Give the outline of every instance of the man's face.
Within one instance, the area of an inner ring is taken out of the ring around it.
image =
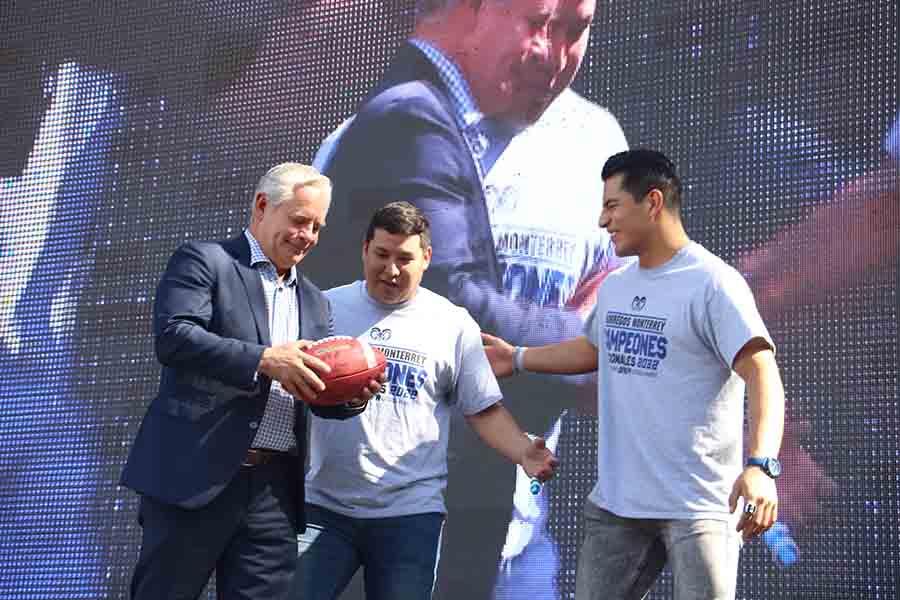
[[[490,116],[499,116],[524,125],[535,122],[549,105],[574,79],[585,53],[596,0],[484,0],[477,10],[474,30],[463,42],[463,69],[482,112]]]
[[[257,195],[250,232],[258,241],[263,251],[276,268],[279,274],[283,275],[302,260],[317,243],[321,227],[324,225],[330,202],[330,191],[326,188],[310,185],[296,188],[292,197],[275,206],[263,192]]]
[[[603,206],[599,221],[600,227],[606,228],[610,235],[618,256],[622,257],[639,255],[646,245],[652,234],[653,220],[650,215],[652,207],[648,198],[644,198],[641,202],[631,194],[621,188],[625,175],[620,173],[608,178],[604,183]]]
[[[376,229],[373,238],[363,244],[363,263],[367,289],[371,297],[384,304],[398,304],[409,300],[416,294],[425,271],[429,265],[432,252],[431,247],[422,248],[419,235],[392,234],[383,229]]]

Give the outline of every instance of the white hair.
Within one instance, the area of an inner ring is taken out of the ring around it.
[[[322,174],[315,167],[293,162],[285,162],[273,167],[262,176],[257,184],[251,208],[251,216],[256,204],[256,197],[261,193],[265,194],[271,205],[276,206],[285,200],[292,198],[298,187],[313,186],[331,192],[331,183],[329,178]]]

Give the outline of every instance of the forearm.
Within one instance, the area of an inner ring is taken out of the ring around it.
[[[549,345],[528,348],[524,350],[522,365],[526,371],[556,374],[581,374],[596,371],[598,366],[598,350],[586,337],[582,336],[567,341]]]
[[[529,438],[521,429],[512,416],[500,401],[490,407],[476,414],[467,416],[466,420],[480,438],[488,445],[514,464],[520,464],[531,442]]]
[[[225,338],[206,330],[202,326],[188,322],[176,322],[170,324],[156,339],[155,347],[158,360],[162,365],[186,371],[191,371],[236,387],[250,389],[255,383],[255,378],[265,346],[241,340]]]
[[[781,317],[790,304],[819,302],[835,291],[851,286],[872,270],[896,260],[900,250],[897,233],[900,222],[900,190],[897,185],[897,163],[891,163],[850,183],[836,194],[828,203],[817,206],[807,218],[775,235],[767,244],[740,259],[738,267],[748,278],[760,304],[769,317]],[[837,239],[858,240],[853,244],[836,244]],[[831,268],[817,268],[825,265],[835,266]]]
[[[210,250],[204,250],[202,244],[192,242],[181,247],[173,254],[159,284],[154,302],[153,329],[156,355],[162,365],[185,372],[190,372],[247,390],[253,387],[255,374],[264,348],[259,344],[223,336],[211,330],[215,319],[213,291],[218,285],[217,276],[209,258]]]
[[[489,278],[479,279],[472,272],[451,274],[450,279],[456,281],[451,285],[449,294],[451,301],[465,307],[484,331],[489,331],[515,345],[530,346],[540,346],[574,338],[583,332],[583,321],[577,310],[553,307],[547,307],[511,299],[494,289]]]
[[[767,457],[777,456],[781,446],[784,428],[784,409],[785,405],[784,390],[774,355],[771,351],[761,351],[755,359],[745,378],[746,382],[750,416],[748,450],[750,456]]]

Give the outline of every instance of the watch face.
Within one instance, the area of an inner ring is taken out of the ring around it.
[[[782,470],[780,462],[774,458],[769,458],[767,462],[766,468],[769,473],[771,477],[776,478],[780,475]]]

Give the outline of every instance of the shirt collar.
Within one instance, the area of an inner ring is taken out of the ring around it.
[[[267,265],[277,273],[275,266],[264,253],[259,243],[254,236],[250,233],[249,229],[245,229],[244,234],[250,246],[250,264],[252,268],[258,265]],[[284,286],[292,286],[296,281],[296,266],[292,266],[284,282]]]
[[[439,49],[430,43],[420,38],[411,38],[410,43],[421,51],[435,67],[442,82],[448,90],[461,128],[468,128],[479,124],[484,117],[483,113],[479,109],[472,94],[471,89],[462,72],[456,63]]]

